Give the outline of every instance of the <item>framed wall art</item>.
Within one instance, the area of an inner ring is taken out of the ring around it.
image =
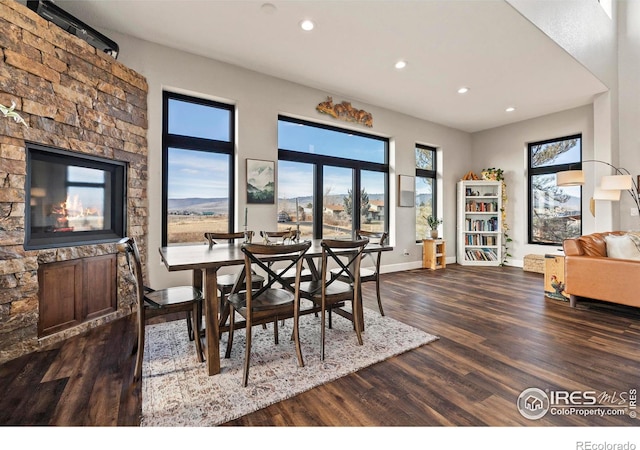
[[[248,204],[274,204],[275,200],[275,165],[274,161],[259,160],[251,159],[246,159],[247,201]]]
[[[399,175],[399,207],[415,207],[415,180],[414,176]]]

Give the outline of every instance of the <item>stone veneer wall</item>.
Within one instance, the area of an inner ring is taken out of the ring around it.
[[[40,17],[25,6],[12,0],[0,0],[0,103],[8,107],[14,100],[16,109],[28,124],[28,128],[0,115],[0,363],[10,360],[104,323],[131,313],[131,287],[118,280],[118,308],[117,312],[42,339],[37,338],[39,301],[37,272],[39,264],[117,252],[115,244],[90,245],[29,251],[24,251],[25,225],[25,182],[26,172],[25,141],[33,142],[110,159],[128,162],[127,233],[137,239],[142,254],[146,255],[147,217],[147,83],[144,77],[119,63],[115,59]],[[119,261],[119,273],[123,263],[122,257]]]

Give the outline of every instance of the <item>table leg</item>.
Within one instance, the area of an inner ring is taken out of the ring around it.
[[[306,256],[304,258],[307,263],[308,268],[310,271],[314,280],[319,280],[321,279],[321,275],[318,268],[316,266],[314,257]]]
[[[218,268],[207,268],[205,272],[205,300],[206,304],[205,311],[205,329],[207,348],[207,359],[208,375],[220,374],[219,328],[219,301],[217,291],[217,272]]]

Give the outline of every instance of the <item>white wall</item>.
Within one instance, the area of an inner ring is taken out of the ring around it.
[[[155,288],[190,282],[189,273],[168,273],[161,263],[158,251],[161,241],[162,206],[161,201],[161,156],[162,90],[167,89],[236,104],[237,113],[236,210],[244,211],[246,197],[244,168],[246,158],[277,160],[277,115],[284,114],[348,128],[350,124],[331,120],[315,111],[315,106],[333,93],[320,91],[216,61],[178,51],[109,31],[109,36],[118,42],[121,50],[118,60],[146,77],[149,85],[148,111],[149,183],[149,262],[150,284]],[[415,243],[415,208],[397,207],[397,175],[415,175],[414,143],[433,145],[441,152],[442,174],[439,203],[443,209],[437,213],[445,220],[443,235],[454,245],[455,231],[455,183],[469,168],[467,164],[471,147],[471,136],[467,133],[366,104],[354,104],[373,113],[374,125],[372,129],[354,126],[359,130],[389,137],[391,141],[390,234],[395,250],[384,255],[383,262],[389,271],[421,266],[421,246]],[[250,205],[249,210],[249,229],[263,229],[270,222],[276,227],[276,205]],[[403,249],[409,250],[409,256],[403,256]],[[241,218],[236,216],[236,223],[241,223]],[[333,100],[351,100],[337,97]]]
[[[610,18],[596,0],[545,1],[533,0],[505,0],[513,7],[589,70],[612,90],[617,82],[617,72],[616,1],[612,6],[612,18]]]
[[[513,242],[509,244],[512,257],[508,259],[507,264],[522,267],[525,254],[543,254],[555,251],[555,247],[528,244],[527,181],[527,143],[582,133],[583,159],[591,159],[593,154],[593,109],[590,105],[472,134],[472,160],[478,174],[483,167],[498,167],[504,169],[507,188],[507,223],[510,229],[509,234]],[[594,232],[595,221],[589,212],[589,195],[583,194],[583,233]],[[585,193],[594,191],[590,180],[594,178],[586,174],[587,183],[583,189]],[[585,173],[588,174],[590,169],[585,166]]]
[[[621,93],[619,101],[619,146],[620,150],[619,161],[620,166],[628,169],[635,178],[640,174],[640,16],[640,2],[636,1],[619,2],[618,10],[619,14],[618,30],[619,34],[619,89]],[[631,211],[637,212],[637,208],[627,193],[622,193],[620,205],[620,230],[640,230],[640,217],[630,215]]]

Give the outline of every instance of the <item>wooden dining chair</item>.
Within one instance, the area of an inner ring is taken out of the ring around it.
[[[117,247],[119,252],[125,254],[129,270],[132,275],[135,285],[137,313],[138,340],[135,350],[137,354],[133,380],[138,382],[141,378],[145,339],[145,326],[147,320],[157,316],[183,312],[200,327],[203,296],[200,290],[191,286],[180,286],[159,290],[154,290],[144,285],[140,254],[135,240],[130,237],[125,237],[118,242]],[[204,357],[200,337],[197,332],[194,337],[198,360],[203,363]]]
[[[327,312],[347,301],[351,302],[352,310],[351,314],[342,313],[354,323],[357,339],[359,346],[363,343],[361,333],[363,326],[361,322],[362,312],[361,296],[360,269],[363,252],[369,240],[365,238],[351,241],[328,239],[322,240],[321,278],[300,284],[300,296],[312,301],[315,305],[320,307],[321,313],[321,359],[324,360],[325,354],[325,325]],[[330,277],[329,265],[337,265],[339,269],[335,277]]]
[[[385,316],[382,304],[380,292],[380,269],[382,252],[374,252],[370,253],[365,253],[362,258],[369,260],[373,266],[361,267],[360,272],[360,279],[361,283],[371,282],[375,282],[376,290],[376,295],[378,306],[381,316]],[[363,230],[356,230],[356,238],[359,239],[368,238],[370,243],[376,243],[382,246],[387,245],[388,233],[384,232],[375,232]],[[338,276],[341,270],[340,268],[335,268],[330,270],[332,278]],[[346,281],[344,276],[342,281]]]
[[[220,301],[220,312],[219,323],[220,327],[225,325],[229,316],[229,308],[226,302],[226,298],[232,291],[238,279],[238,274],[219,274],[217,277],[217,285]],[[210,248],[215,245],[225,243],[232,244],[242,242],[245,238],[245,232],[224,233],[222,232],[205,232],[204,236]],[[254,289],[259,289],[264,284],[264,277],[254,273],[252,280]],[[192,322],[188,319],[188,326],[190,339],[193,340]],[[254,235],[254,231],[246,231],[252,239]]]
[[[302,258],[311,246],[310,240],[302,243],[276,245],[254,244],[246,244],[241,248],[244,254],[246,291],[233,293],[226,298],[230,308],[229,334],[225,358],[230,358],[233,342],[235,323],[234,316],[235,312],[245,318],[246,339],[245,356],[242,385],[246,387],[248,382],[253,326],[274,323],[275,344],[278,344],[278,320],[293,317],[293,339],[295,343],[299,366],[305,366],[300,345],[299,334],[299,323],[300,301],[299,290],[302,265]],[[282,278],[279,272],[273,270],[271,265],[265,261],[266,258],[286,261],[288,268],[295,268],[296,274],[293,284]],[[258,289],[252,289],[254,266],[266,272],[269,280],[265,285]]]

